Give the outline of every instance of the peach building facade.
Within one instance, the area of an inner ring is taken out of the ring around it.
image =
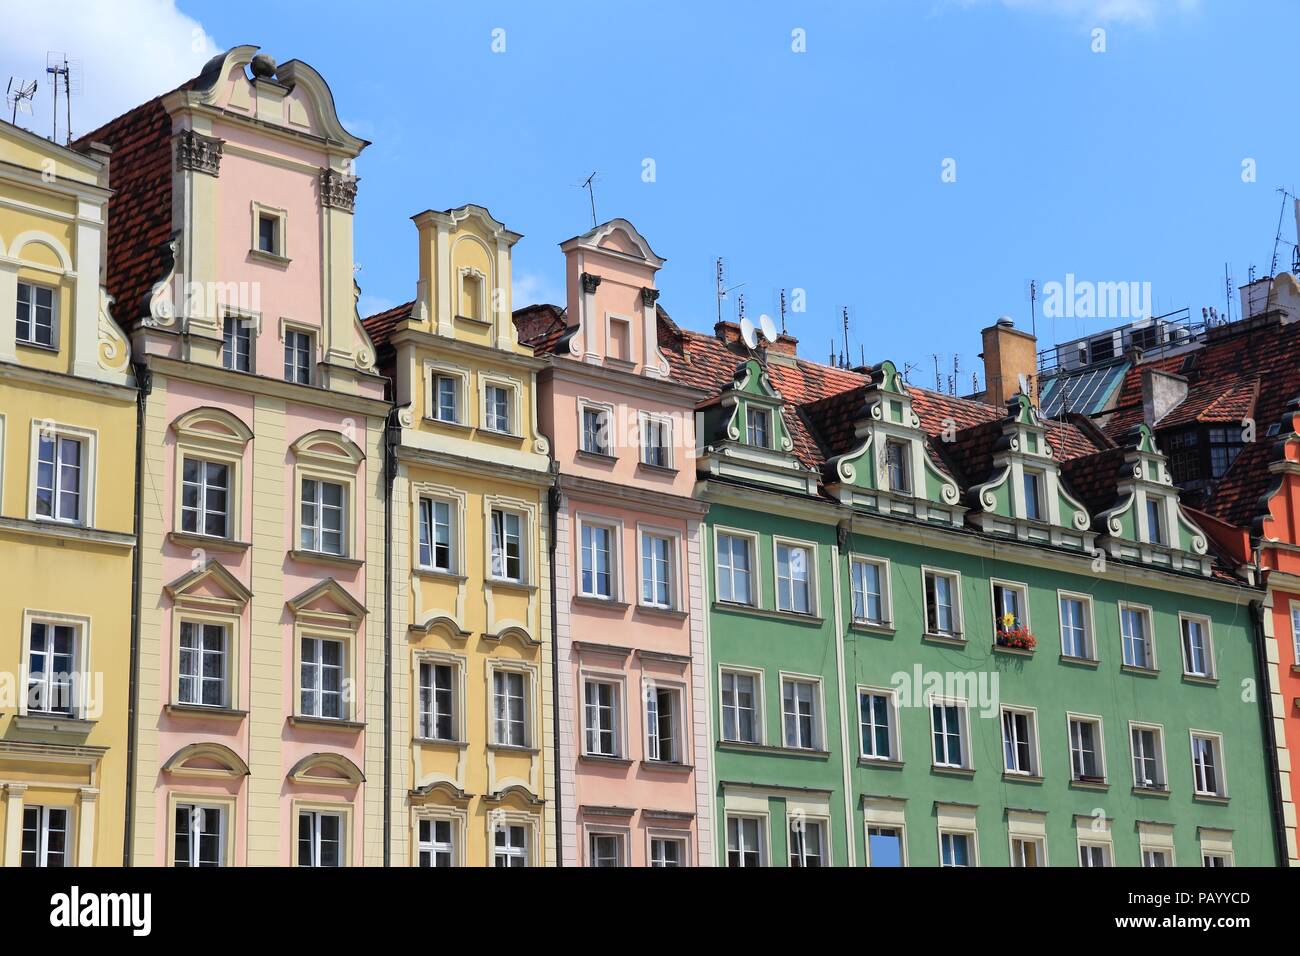
[[[692,498],[695,467],[694,407],[701,395],[668,379],[668,363],[658,349],[655,276],[663,261],[629,222],[617,218],[561,245],[566,257],[567,317],[555,315],[556,329],[534,341],[550,362],[541,375],[540,427],[550,441],[558,471],[554,546],[558,733],[558,792],[563,866],[696,866],[712,859],[704,626],[700,571],[703,505]]]
[[[133,778],[128,782],[130,857],[135,865],[354,865],[382,863],[384,712],[384,432],[388,411],[371,344],[358,318],[352,273],[353,161],[366,144],[340,126],[328,87],[316,71],[296,60],[280,65],[244,45],[213,58],[197,78],[88,135],[115,147],[124,164],[109,215],[109,288],[129,329],[146,399],[141,445],[141,611],[136,663]]]

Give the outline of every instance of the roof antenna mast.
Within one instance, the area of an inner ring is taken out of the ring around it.
[[[29,115],[33,113],[31,103],[34,98],[38,84],[36,80],[28,81],[15,77],[11,77],[8,84],[6,97],[7,101],[12,108],[11,117],[11,123],[16,126],[16,116],[19,111]]]
[[[849,341],[849,311],[846,305],[842,310],[843,335],[844,347],[842,362],[842,367],[848,368],[850,362]]]
[[[779,309],[780,311],[781,334],[786,334],[786,304],[785,291],[782,287],[780,291]]]
[[[579,188],[586,188],[589,194],[592,222],[593,229],[597,224],[596,210],[594,200],[594,182],[597,176],[597,171],[593,171],[582,184],[578,184]]]

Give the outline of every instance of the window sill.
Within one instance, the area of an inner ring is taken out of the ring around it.
[[[903,769],[904,765],[902,761],[892,759],[869,757],[860,755],[857,762],[859,767],[898,770]]]
[[[522,440],[523,436],[519,434],[488,428],[484,426],[476,429],[476,437],[516,442]]]
[[[995,642],[990,649],[993,653],[1024,657],[1032,657],[1035,653],[1034,649],[1021,648],[1008,646],[1000,645]]]
[[[778,621],[801,624],[809,626],[820,626],[824,625],[824,619],[815,615],[796,612],[772,610],[760,608],[750,605],[721,601],[713,601],[713,610],[758,617]]]
[[[96,727],[97,721],[64,715],[52,714],[29,713],[14,716],[12,725],[19,730],[30,732],[47,732],[72,736],[86,736]]]
[[[1120,669],[1122,673],[1127,673],[1139,676],[1153,678],[1159,675],[1159,670],[1155,668],[1143,667],[1134,665],[1122,664]]]
[[[1109,783],[1104,779],[1093,780],[1076,778],[1072,778],[1068,785],[1073,789],[1080,789],[1094,791],[1107,791],[1109,788]]]
[[[586,607],[599,608],[622,612],[627,610],[630,605],[613,599],[590,595],[576,594],[572,599],[573,604]]]
[[[208,706],[196,704],[167,704],[164,709],[169,716],[185,718],[191,717],[201,719],[205,718],[232,721],[241,721],[248,715],[247,711],[224,707]]]
[[[677,468],[670,466],[657,465],[642,461],[637,464],[637,472],[646,472],[667,477],[673,477],[679,474],[679,470]]]
[[[924,642],[945,646],[963,648],[967,646],[967,641],[958,635],[945,635],[927,632],[922,634],[921,639]]]
[[[684,764],[679,762],[661,761],[645,759],[640,761],[641,768],[648,770],[659,771],[687,775],[694,771],[693,765]]]
[[[284,256],[259,249],[254,248],[249,250],[249,257],[254,260],[283,267],[287,267],[292,260]]]
[[[468,746],[468,741],[414,736],[411,743],[424,746],[439,747],[449,749],[466,750]]]
[[[412,567],[412,573],[419,577],[428,579],[460,584],[466,583],[469,577],[454,572],[431,568],[417,566]]]
[[[1136,796],[1153,797],[1164,799],[1170,798],[1170,790],[1167,788],[1157,788],[1134,786],[1131,793]]]
[[[180,531],[168,532],[167,539],[170,543],[180,546],[215,551],[246,552],[251,546],[251,542],[236,541],[232,539]]]
[[[1184,683],[1213,687],[1218,686],[1219,680],[1217,677],[1189,674],[1184,673],[1182,677]]]
[[[288,558],[303,563],[355,569],[363,566],[365,562],[360,559],[350,558],[345,556],[319,552],[294,549],[288,552]]]
[[[895,636],[896,631],[891,622],[874,622],[866,620],[853,620],[850,624],[850,629],[856,632],[884,638],[891,638]]]
[[[976,770],[969,768],[937,765],[931,764],[931,771],[932,774],[969,778],[973,778]]]
[[[684,620],[690,615],[687,611],[666,607],[660,607],[651,605],[637,604],[635,610],[637,614],[644,614],[669,618],[677,620]]]
[[[579,449],[575,454],[575,459],[586,461],[597,464],[612,466],[617,463],[619,457],[605,453],[591,451],[584,449]]]
[[[1225,806],[1229,805],[1230,797],[1205,793],[1193,793],[1193,800],[1197,802]]]
[[[470,323],[484,327],[491,327],[491,321],[479,318],[457,314],[453,317],[457,321]]]
[[[1004,770],[1001,778],[1005,781],[1039,785],[1043,784],[1044,779],[1041,775],[1020,773]]]
[[[1062,653],[1059,657],[1061,663],[1073,666],[1085,667],[1095,669],[1099,666],[1099,661],[1094,658],[1082,658]]]
[[[523,593],[532,593],[537,591],[537,586],[521,581],[513,581],[502,579],[490,578],[486,578],[484,582],[485,586],[496,589],[511,590]]]
[[[537,755],[541,752],[538,748],[529,746],[498,743],[487,743],[485,749],[495,752],[509,752],[531,755]]]
[[[20,348],[28,349],[45,352],[53,354],[58,354],[60,350],[57,345],[49,345],[42,343],[19,340],[15,340],[15,345]]]
[[[354,733],[365,729],[366,724],[362,722],[304,715],[291,715],[287,719],[290,726],[308,729],[318,728],[347,733]]]
[[[632,759],[608,755],[591,754],[583,753],[579,755],[579,762],[588,763],[604,764],[614,766],[630,767],[633,763]]]
[[[425,423],[436,426],[440,426],[448,428],[467,432],[472,430],[472,426],[464,422],[448,420],[426,415],[422,419]]]
[[[828,759],[830,755],[829,751],[788,747],[775,745],[759,744],[736,741],[720,740],[717,744],[718,749],[742,752],[763,753],[823,760]]]

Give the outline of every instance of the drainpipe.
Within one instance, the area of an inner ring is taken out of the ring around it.
[[[839,699],[843,796],[845,816],[847,864],[851,868],[856,866],[856,837],[858,829],[854,816],[852,783],[853,775],[850,765],[850,755],[854,753],[849,741],[849,696],[844,647],[848,630],[843,619],[842,590],[840,568],[841,555],[846,560],[851,577],[852,530],[851,519],[839,521],[836,528],[836,544],[832,556],[835,633],[836,659],[839,687],[837,695]],[[855,689],[853,695],[853,708],[858,708]]]
[[[142,363],[134,365],[133,370],[137,386],[133,520],[135,543],[132,560],[131,600],[129,648],[128,732],[126,754],[123,867],[132,867],[134,808],[136,781],[135,753],[138,718],[139,652],[141,597],[142,557],[141,539],[142,521],[143,435],[147,398],[151,391],[151,373],[147,366]]]
[[[561,493],[558,487],[558,474],[554,474],[556,483],[548,489],[549,562],[550,612],[552,670],[553,760],[553,790],[556,854],[556,868],[563,867],[563,851],[562,804],[560,778],[560,760],[559,673],[556,631],[558,624],[555,563],[557,547],[556,540]],[[557,463],[552,463],[553,474]]]
[[[393,489],[398,469],[396,449],[400,441],[401,430],[397,418],[397,407],[390,409],[384,425],[384,480],[383,484],[385,544],[384,555],[384,625],[383,756],[384,772],[382,865],[386,868],[391,867],[392,726],[392,505]]]
[[[1270,784],[1268,789],[1275,844],[1278,855],[1278,866],[1287,867],[1290,857],[1290,852],[1282,810],[1281,780],[1277,757],[1277,741],[1271,713],[1271,677],[1265,649],[1264,615],[1268,613],[1262,601],[1252,600],[1249,605],[1254,634],[1253,646],[1257,684],[1261,691],[1259,695],[1260,713],[1266,746],[1266,758]]]

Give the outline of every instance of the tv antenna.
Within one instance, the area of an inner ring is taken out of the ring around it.
[[[1031,313],[1031,331],[1035,338],[1037,338],[1036,327],[1036,304],[1037,292],[1036,281],[1031,279],[1029,283],[1029,297]]]
[[[19,111],[31,116],[33,112],[32,104],[38,85],[36,80],[27,81],[16,77],[11,77],[8,84],[6,95],[6,102],[11,108],[11,123],[16,124],[16,116]]]
[[[1294,201],[1296,197],[1283,187],[1277,187],[1276,191],[1282,196],[1278,222],[1276,228],[1269,276],[1275,276],[1277,271],[1278,253],[1279,246],[1283,243],[1282,230],[1288,199]],[[1292,243],[1293,250],[1298,248]]]
[[[851,360],[849,350],[849,311],[847,306],[843,306],[842,311],[843,345],[844,347],[842,355],[842,367],[848,368]]]
[[[58,101],[61,83],[63,88],[66,114],[66,142],[70,145],[72,140],[71,125],[71,98],[82,94],[82,74],[80,61],[68,59],[66,53],[47,51],[47,60],[46,73],[51,77],[53,130],[51,140],[58,143]]]
[[[786,333],[786,304],[785,291],[782,287],[780,291],[779,302],[779,311],[782,335]]]
[[[597,224],[596,209],[594,201],[594,183],[597,177],[598,171],[593,171],[581,184],[574,184],[579,188],[583,188],[587,190],[589,194],[592,222],[593,229]]]
[[[717,318],[718,323],[722,321],[722,303],[729,293],[739,288],[743,287],[746,283],[740,283],[727,289],[725,282],[724,269],[724,261],[722,257],[717,257],[716,262]]]

